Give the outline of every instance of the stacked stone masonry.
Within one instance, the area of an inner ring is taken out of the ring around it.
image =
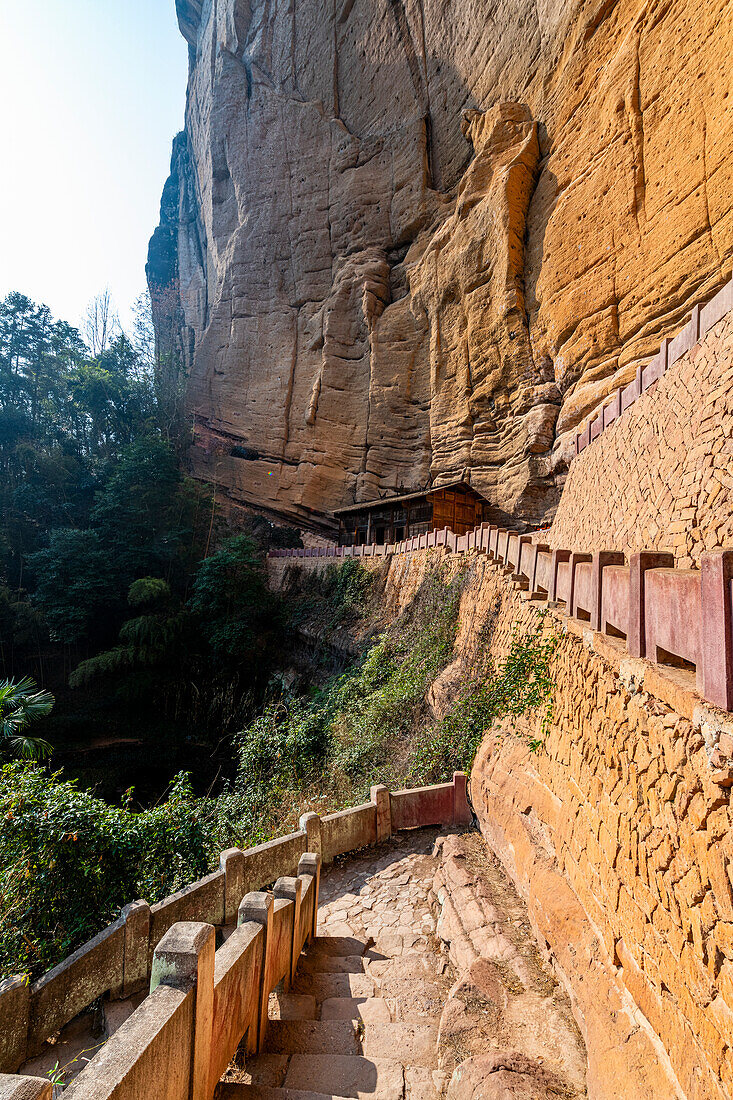
[[[552,547],[564,545],[588,552],[612,545],[628,554],[649,547],[670,552],[683,569],[699,562],[702,552],[733,541],[733,313],[727,311],[696,346],[688,351],[573,460],[548,541]],[[729,298],[733,290],[730,283],[726,291]]]
[[[615,391],[610,401],[604,403],[590,415],[585,426],[575,437],[575,450],[578,455],[602,434],[604,430],[617,420],[642,394],[648,390],[683,356],[692,350],[723,317],[733,309],[733,278],[704,306],[697,305],[692,308],[690,320],[673,339],[665,338],[657,354],[647,364],[638,366],[635,378],[626,386]]]
[[[303,557],[317,560],[355,556],[374,561],[390,555],[425,550],[446,550],[457,554],[486,553],[527,590],[532,598],[561,605],[578,620],[624,641],[629,655],[682,669],[675,674],[693,680],[701,696],[726,711],[733,708],[733,550],[716,550],[702,555],[699,569],[675,569],[672,554],[648,551],[632,554],[627,565],[622,552],[604,550],[589,554],[563,549],[554,550],[534,536],[486,524],[460,537],[446,529],[414,537],[393,547],[371,546],[273,552],[273,558]]]

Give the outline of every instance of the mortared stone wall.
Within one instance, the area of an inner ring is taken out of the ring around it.
[[[496,728],[485,736],[471,771],[470,794],[483,834],[525,898],[536,935],[569,992],[588,1052],[588,1093],[598,1100],[723,1100],[733,1095],[733,816],[729,785],[733,752],[733,716],[706,705],[679,671],[628,657],[624,645],[552,610],[544,621],[560,638],[550,669],[553,681],[552,723],[541,750],[531,753],[527,741],[539,733],[534,719]],[[530,626],[542,604],[530,600],[486,554],[450,555],[440,549],[362,559],[364,569],[381,571],[385,614],[393,618],[407,607],[424,579],[428,562],[438,554],[449,570],[467,569],[453,662],[432,686],[428,699],[436,716],[446,711],[462,682],[481,674],[481,650],[486,644],[496,660],[507,654],[514,631]],[[269,560],[271,583],[282,584],[290,568],[328,569],[329,559]]]

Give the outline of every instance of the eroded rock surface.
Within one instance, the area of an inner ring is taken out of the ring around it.
[[[730,1],[584,0],[484,4],[458,0],[177,0],[179,23],[191,50],[186,129],[178,139],[148,266],[163,344],[176,347],[190,372],[188,403],[198,425],[192,467],[237,501],[265,506],[277,515],[318,524],[326,510],[388,491],[466,475],[503,512],[534,520],[552,510],[565,472],[572,430],[590,409],[679,327],[692,304],[710,296],[730,273],[733,236],[729,53],[732,34]]]

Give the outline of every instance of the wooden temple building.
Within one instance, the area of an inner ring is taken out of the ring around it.
[[[394,543],[406,538],[446,527],[460,535],[472,530],[482,522],[487,502],[476,490],[461,480],[441,487],[352,505],[333,511],[339,523],[339,544],[344,546]]]

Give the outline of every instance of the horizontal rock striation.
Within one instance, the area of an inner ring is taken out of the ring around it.
[[[187,407],[196,427],[191,457],[194,473],[216,482],[230,499],[320,527],[329,509],[391,491],[465,476],[505,514],[536,521],[552,511],[564,480],[574,427],[612,390],[626,381],[698,302],[708,299],[730,274],[733,232],[728,54],[730,42],[730,0],[668,4],[658,0],[551,0],[486,6],[467,0],[314,0],[177,0],[178,19],[191,55],[185,130],[177,140],[148,267],[160,342],[188,372]]]

